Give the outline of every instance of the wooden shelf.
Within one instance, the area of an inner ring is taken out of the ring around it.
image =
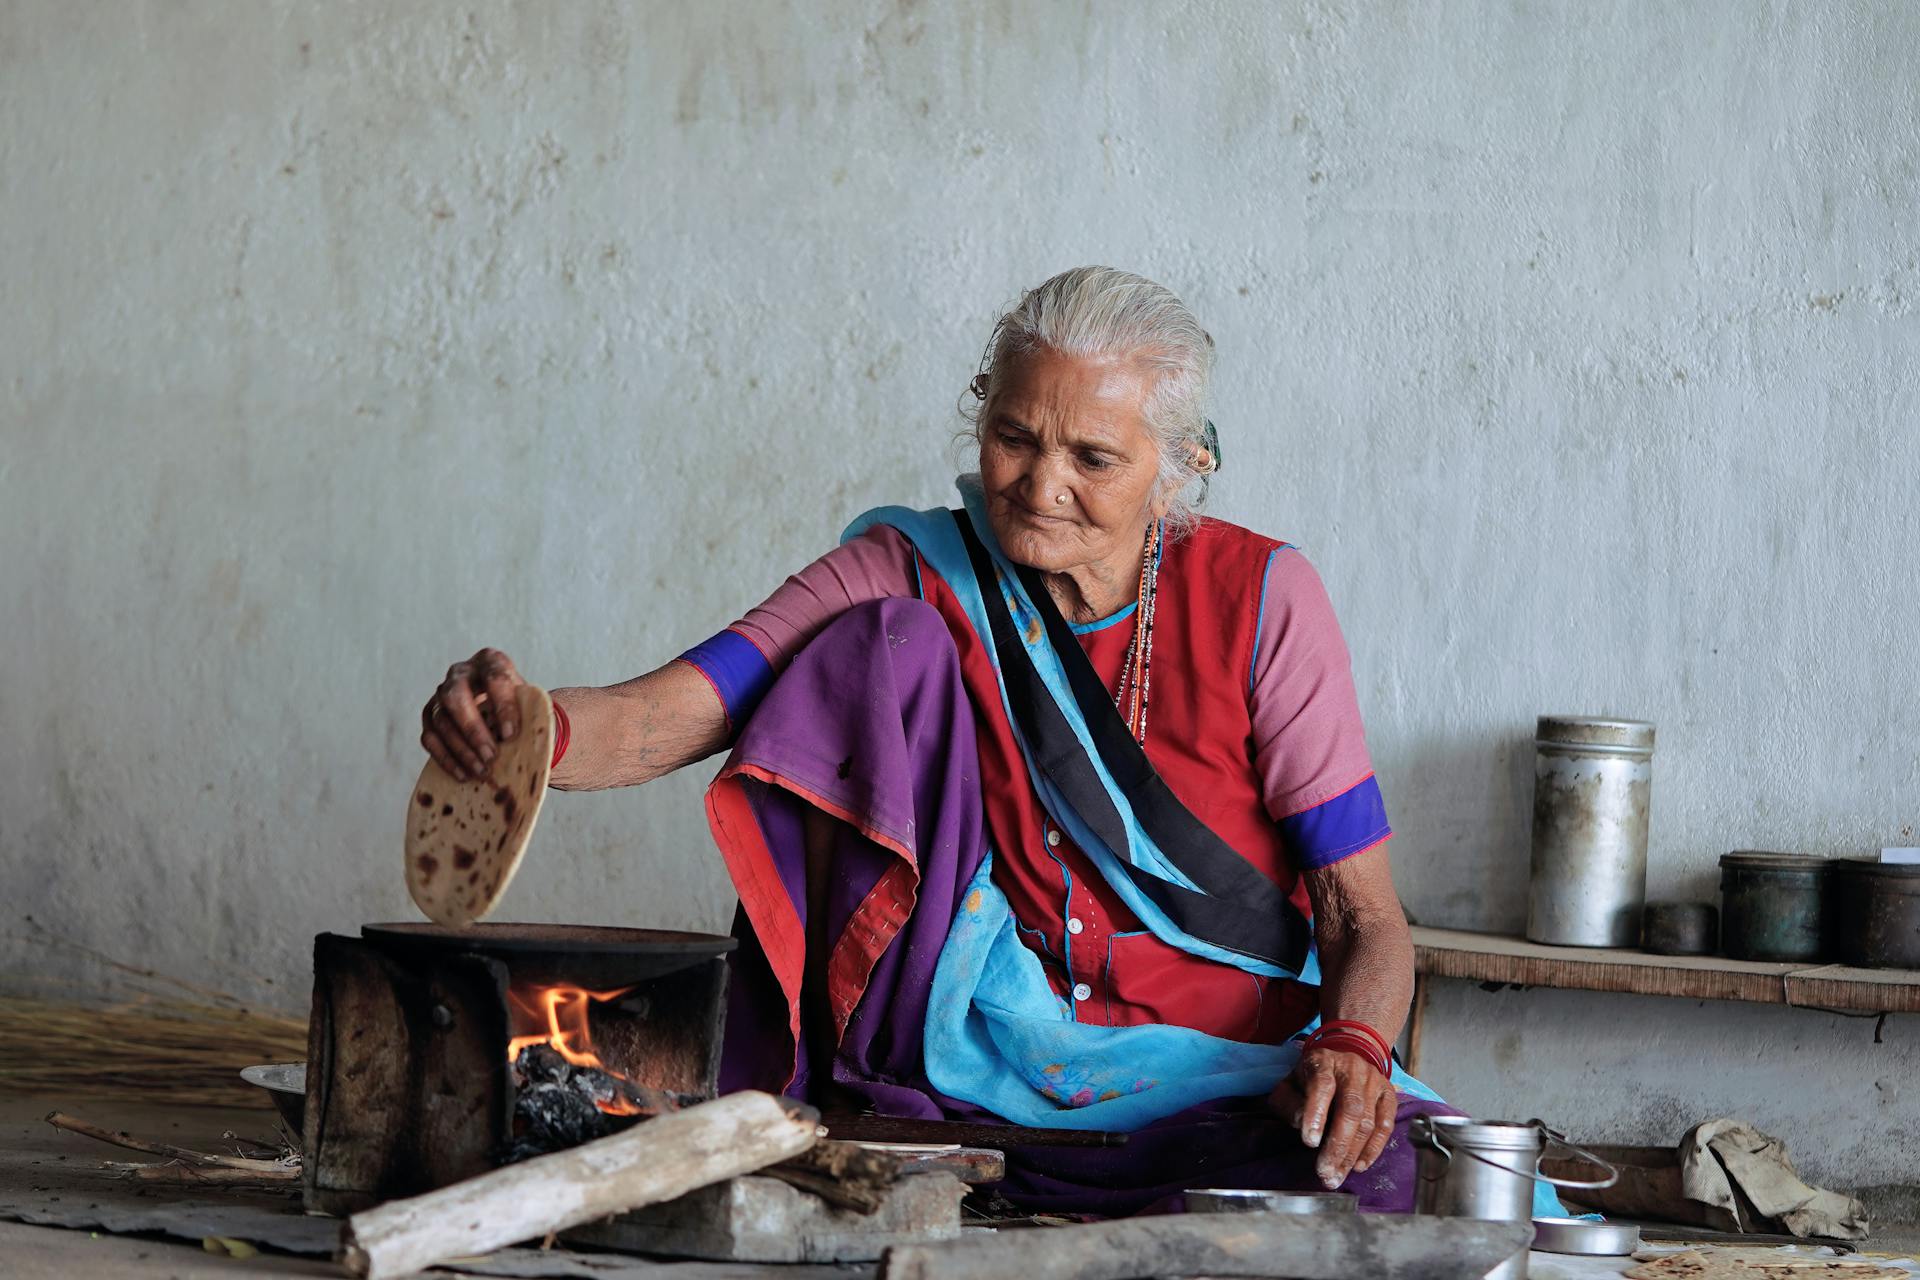
[[[1733,1000],[1865,1013],[1920,1012],[1920,972],[1782,963],[1745,962],[1716,957],[1670,957],[1638,951],[1551,946],[1503,935],[1414,927],[1416,970],[1420,975],[1553,988],[1705,999]]]

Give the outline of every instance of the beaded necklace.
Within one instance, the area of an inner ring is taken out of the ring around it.
[[[1148,706],[1150,698],[1150,670],[1161,543],[1160,522],[1156,521],[1148,529],[1135,613],[1135,623],[1115,699],[1136,741],[1143,747],[1146,739]]]

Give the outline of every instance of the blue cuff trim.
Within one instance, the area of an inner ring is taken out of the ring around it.
[[[680,655],[680,659],[697,668],[711,681],[720,694],[730,725],[737,726],[750,716],[774,682],[776,672],[755,645],[737,632],[727,629]]]
[[[1324,868],[1380,842],[1391,833],[1377,779],[1370,776],[1351,789],[1312,808],[1282,820],[1279,824],[1290,860],[1301,871]]]

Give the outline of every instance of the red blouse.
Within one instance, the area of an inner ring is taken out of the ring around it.
[[[1225,522],[1207,519],[1189,536],[1167,543],[1160,566],[1146,751],[1151,762],[1186,807],[1310,912],[1301,874],[1377,845],[1391,835],[1369,762],[1345,645],[1320,580],[1297,550]],[[1001,737],[997,750],[982,750],[982,787],[997,882],[1008,896],[1020,937],[1040,958],[1054,989],[1082,1021],[1112,1025],[1171,1024],[1243,1041],[1281,1041],[1316,1016],[1317,989],[1297,982],[1263,978],[1168,946],[1146,930],[1081,849],[1049,820],[1020,764],[991,665],[957,600],[899,533],[882,527],[837,549],[791,579],[732,629],[751,641],[777,670],[824,624],[848,606],[889,595],[921,595],[949,618],[975,708],[979,734]],[[1074,628],[1096,670],[1111,688],[1117,685],[1133,629],[1132,606],[1111,618]]]

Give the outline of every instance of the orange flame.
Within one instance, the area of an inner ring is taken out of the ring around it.
[[[591,991],[574,985],[558,985],[509,990],[509,1002],[514,1032],[506,1049],[509,1062],[515,1061],[522,1050],[532,1045],[547,1044],[573,1065],[598,1069],[623,1081],[627,1078],[606,1064],[593,1049],[589,1015],[590,1003],[611,1001],[634,989],[630,986],[607,991]],[[639,1114],[640,1108],[618,1097],[598,1104],[603,1112],[616,1115]]]

